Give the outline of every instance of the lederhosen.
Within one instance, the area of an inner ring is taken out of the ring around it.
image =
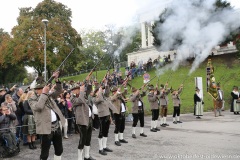
[[[91,116],[90,115],[89,120],[88,126],[84,125],[82,125],[78,124],[80,137],[79,142],[78,149],[83,149],[85,145],[86,146],[90,146],[91,142],[92,132],[92,125],[93,121]],[[89,108],[91,112],[92,115],[92,110],[90,105]]]
[[[120,114],[114,114],[115,118],[115,128],[114,133],[117,134],[120,132],[121,133],[123,133],[125,128],[125,116],[126,106],[125,101],[121,98],[118,99],[121,101]],[[124,107],[125,109],[125,111],[121,108]]]
[[[133,117],[133,125],[131,126],[135,127],[136,127],[136,126],[138,122],[139,119],[140,123],[140,127],[144,127],[144,113],[143,102],[139,99],[141,98],[137,98],[138,104],[138,113],[132,113]]]
[[[99,117],[99,122],[100,126],[98,138],[108,137],[109,130],[110,124],[111,123],[110,120],[110,114],[108,115],[103,117]],[[103,96],[104,101],[106,101],[106,98]],[[106,107],[108,107],[107,105]]]
[[[160,98],[164,99],[166,101],[166,105],[161,105],[161,117],[166,117],[167,116],[167,112],[168,108],[167,110],[168,103],[165,97],[165,92]]]
[[[154,109],[150,110],[152,111],[152,119],[153,121],[158,120],[159,116],[159,107],[158,109]],[[160,102],[158,96],[157,98],[158,106],[160,106]]]
[[[174,106],[174,107],[173,117],[177,116],[175,115],[180,116],[180,103],[179,106]],[[177,99],[179,99],[179,96],[177,94]]]

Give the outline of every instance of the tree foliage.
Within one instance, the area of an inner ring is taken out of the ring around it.
[[[47,49],[46,53],[47,65],[48,76],[56,69],[68,54],[73,47],[76,48],[74,52],[69,58],[66,64],[64,65],[66,70],[75,69],[71,66],[75,66],[81,57],[80,52],[77,47],[81,45],[81,37],[77,32],[71,25],[71,19],[72,13],[70,9],[66,6],[53,0],[45,0],[40,3],[34,8],[20,8],[20,13],[17,19],[18,25],[12,29],[13,40],[11,41],[11,45],[14,46],[12,52],[12,56],[14,56],[12,63],[15,64],[21,61],[26,65],[32,67],[41,75],[44,70],[44,34],[45,24],[41,20],[46,19],[49,21],[46,28],[46,43]]]
[[[9,42],[11,41],[11,38],[9,34],[2,29],[0,29],[0,67],[0,84],[4,84],[8,82],[21,82],[21,79],[25,77],[23,76],[26,76],[26,71],[23,65],[19,64],[12,64],[11,61],[15,58],[11,56],[10,52],[9,52],[11,47]],[[22,74],[17,74],[16,76],[16,73],[20,73]]]

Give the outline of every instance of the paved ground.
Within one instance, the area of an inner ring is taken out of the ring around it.
[[[161,131],[156,133],[150,132],[150,117],[145,117],[145,133],[149,136],[145,138],[139,136],[135,139],[131,138],[131,122],[127,122],[125,133],[125,139],[130,142],[127,144],[123,144],[119,147],[114,145],[114,135],[113,130],[115,126],[111,125],[108,143],[108,147],[114,150],[114,151],[106,156],[98,155],[98,144],[97,137],[98,131],[93,131],[92,147],[90,152],[92,156],[98,160],[108,160],[112,159],[117,160],[148,160],[171,159],[186,159],[190,160],[195,159],[240,159],[240,129],[239,125],[240,121],[240,115],[234,115],[228,111],[225,111],[223,117],[213,117],[213,113],[204,113],[203,119],[197,119],[191,114],[181,115],[181,120],[185,123],[179,124],[173,124],[171,116],[168,116],[167,120],[171,126],[165,128],[161,127]],[[73,135],[68,140],[64,140],[64,152],[62,158],[64,160],[77,160],[77,155],[78,135]],[[39,159],[40,148],[38,143],[38,150],[29,150],[27,147],[23,146],[20,153],[15,157],[11,158],[11,160],[19,160],[17,159],[32,160]],[[49,160],[53,160],[53,149],[51,148]],[[139,135],[139,129],[137,128],[137,135]]]

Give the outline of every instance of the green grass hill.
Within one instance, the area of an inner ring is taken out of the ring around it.
[[[195,86],[194,77],[203,77],[203,81],[204,107],[204,111],[209,111],[213,110],[213,101],[211,97],[206,90],[206,74],[207,58],[192,74],[187,77],[188,74],[191,67],[191,62],[188,62],[180,67],[174,72],[169,70],[164,73],[160,78],[159,84],[165,84],[169,77],[169,88],[171,85],[173,89],[177,89],[186,77],[188,78],[184,81],[184,88],[182,93],[180,97],[182,101],[181,109],[181,113],[193,113],[193,96],[195,92]],[[215,70],[214,74],[216,81],[221,83],[221,87],[224,92],[225,105],[225,109],[229,109],[231,101],[231,96],[230,94],[234,85],[238,86],[240,79],[240,62],[234,54],[229,54],[227,55],[221,55],[212,57],[208,57],[212,60],[212,64]],[[140,88],[143,84],[143,76],[134,78],[130,83],[133,87]],[[70,77],[65,77],[64,80],[68,80],[81,81],[88,75],[86,74],[81,74],[81,75]],[[97,71],[97,75],[98,81],[102,79],[106,73],[106,70]],[[169,108],[168,114],[172,114],[173,110],[172,100],[169,94]],[[144,98],[144,103],[147,109],[146,114],[150,114],[149,104],[147,100],[147,95]],[[156,74],[156,70],[152,69],[149,73],[153,78]],[[150,83],[156,85],[158,77],[156,78]],[[131,111],[130,106],[131,108],[131,102],[128,102],[129,111]],[[120,68],[124,76],[125,68]],[[129,95],[131,92],[129,89]],[[93,74],[96,76],[96,73]]]

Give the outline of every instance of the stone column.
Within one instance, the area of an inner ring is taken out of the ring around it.
[[[147,26],[148,32],[147,36],[148,34],[147,45],[148,47],[152,46],[151,33],[151,26],[148,22]]]
[[[146,48],[147,47],[146,44],[146,28],[144,27],[146,27],[144,22],[142,22],[141,25],[141,35],[142,39],[141,37],[142,41],[142,48]]]
[[[154,40],[154,38],[152,34],[152,32],[150,38],[151,36],[151,44],[153,44]],[[151,21],[151,31],[152,29],[153,24],[154,26],[154,21]]]
[[[154,23],[152,20],[148,25],[148,44],[149,48],[151,46],[153,46],[153,40],[154,40],[153,36],[151,32],[152,30],[152,26]]]

